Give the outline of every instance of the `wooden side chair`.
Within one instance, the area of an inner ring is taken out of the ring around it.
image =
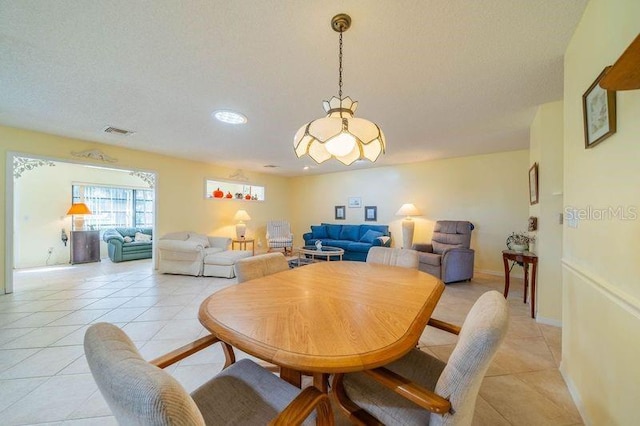
[[[282,253],[269,253],[261,255],[254,256],[236,261],[234,268],[235,274],[237,278],[237,282],[240,283],[272,274],[283,271],[288,270],[289,266],[288,262]]]
[[[122,330],[112,324],[98,323],[90,327],[85,334],[84,345],[86,357],[95,381],[119,424],[152,426],[171,425],[263,425],[316,424],[333,425],[333,417],[327,396],[312,386],[301,391],[248,359],[244,359],[236,363],[231,347],[223,343],[227,360],[223,371],[190,394],[170,375],[161,369],[219,341],[212,334],[148,363],[141,357],[134,344]]]
[[[357,424],[448,425],[471,425],[477,396],[481,383],[490,363],[506,334],[508,323],[508,306],[503,296],[496,291],[490,291],[480,297],[469,312],[461,329],[438,321],[433,325],[455,333],[459,330],[459,340],[447,363],[441,361],[418,349],[414,349],[402,358],[383,367],[361,372],[335,375],[333,381],[334,396],[342,410]]]
[[[376,246],[370,249],[367,255],[366,262],[369,263],[373,263],[410,268],[418,269],[419,263],[419,255],[417,251],[408,249],[404,249],[381,247]]]

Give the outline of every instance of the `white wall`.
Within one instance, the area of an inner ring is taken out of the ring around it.
[[[539,258],[537,285],[537,321],[561,326],[562,314],[562,270],[561,265],[563,228],[558,219],[563,209],[563,101],[540,105],[530,128],[530,164],[539,163],[539,203],[529,207],[530,215],[538,218],[538,231],[532,234],[536,235],[535,251]]]
[[[640,391],[640,219],[637,215],[624,217],[593,215],[570,228],[565,220],[563,247],[563,341],[561,369],[575,396],[586,423],[597,425],[638,425],[637,411]],[[564,206],[582,209],[604,209],[622,207],[628,214],[630,208],[638,209],[640,202],[640,90],[617,93],[617,133],[589,150],[584,148],[582,95],[606,66],[613,64],[640,31],[640,0],[590,0],[565,54],[564,99]]]
[[[14,209],[15,213],[14,220],[15,228],[14,250],[15,268],[21,268],[68,263],[70,258],[70,249],[69,244],[65,247],[61,240],[61,230],[65,229],[68,236],[71,229],[71,217],[65,215],[72,202],[71,188],[73,183],[104,185],[150,189],[140,178],[131,175],[126,171],[121,171],[92,168],[77,164],[58,162],[54,162],[55,166],[43,166],[23,172],[20,178],[14,178],[14,188],[15,192]],[[101,241],[101,257],[108,257],[107,244]],[[53,253],[47,262],[49,248],[53,248]]]
[[[476,227],[472,234],[472,248],[476,249],[475,269],[503,275],[501,251],[505,248],[505,241],[510,232],[526,230],[528,214],[527,175],[529,156],[528,151],[514,151],[493,154],[457,158],[321,175],[291,178],[291,189],[293,226],[297,244],[302,244],[302,234],[310,231],[310,225],[323,222],[357,224],[364,223],[364,209],[347,208],[346,220],[335,222],[334,217],[334,205],[347,205],[348,197],[361,197],[363,206],[373,205],[378,207],[378,219],[375,223],[389,225],[394,239],[394,245],[400,247],[402,238],[401,223],[403,218],[394,215],[403,203],[414,203],[423,215],[415,218],[415,229],[414,242],[430,242],[435,221],[447,219],[471,221]]]

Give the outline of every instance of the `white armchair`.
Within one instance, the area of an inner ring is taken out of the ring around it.
[[[160,273],[166,273],[199,276],[203,274],[203,269],[204,257],[209,254],[225,251],[231,242],[231,238],[219,237],[210,237],[193,232],[180,232],[176,233],[171,233],[161,237],[157,244],[159,251],[159,261],[158,265]]]
[[[289,222],[282,220],[277,221],[271,221],[267,222],[267,230],[266,235],[269,251],[274,248],[283,248],[286,256],[287,251],[292,252],[293,240],[293,235],[291,231]]]

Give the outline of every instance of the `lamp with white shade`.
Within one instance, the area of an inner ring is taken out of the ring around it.
[[[396,213],[396,215],[401,216],[405,216],[405,218],[402,222],[403,242],[403,248],[411,249],[413,242],[414,228],[415,224],[411,217],[421,215],[420,211],[411,203],[407,203],[402,205],[400,209]]]
[[[85,222],[84,215],[91,215],[92,213],[88,207],[85,203],[73,203],[69,210],[68,209],[67,215],[73,215],[73,230],[78,231],[82,231],[85,229],[84,222]]]
[[[238,210],[234,216],[234,220],[238,222],[236,226],[236,234],[238,239],[244,239],[246,234],[246,224],[243,222],[251,220],[251,218],[245,210]]]

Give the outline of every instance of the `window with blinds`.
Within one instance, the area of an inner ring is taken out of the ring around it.
[[[151,227],[153,223],[154,190],[88,185],[72,185],[72,203],[84,202],[93,214],[85,216],[85,226],[89,229],[99,230],[116,227]]]

